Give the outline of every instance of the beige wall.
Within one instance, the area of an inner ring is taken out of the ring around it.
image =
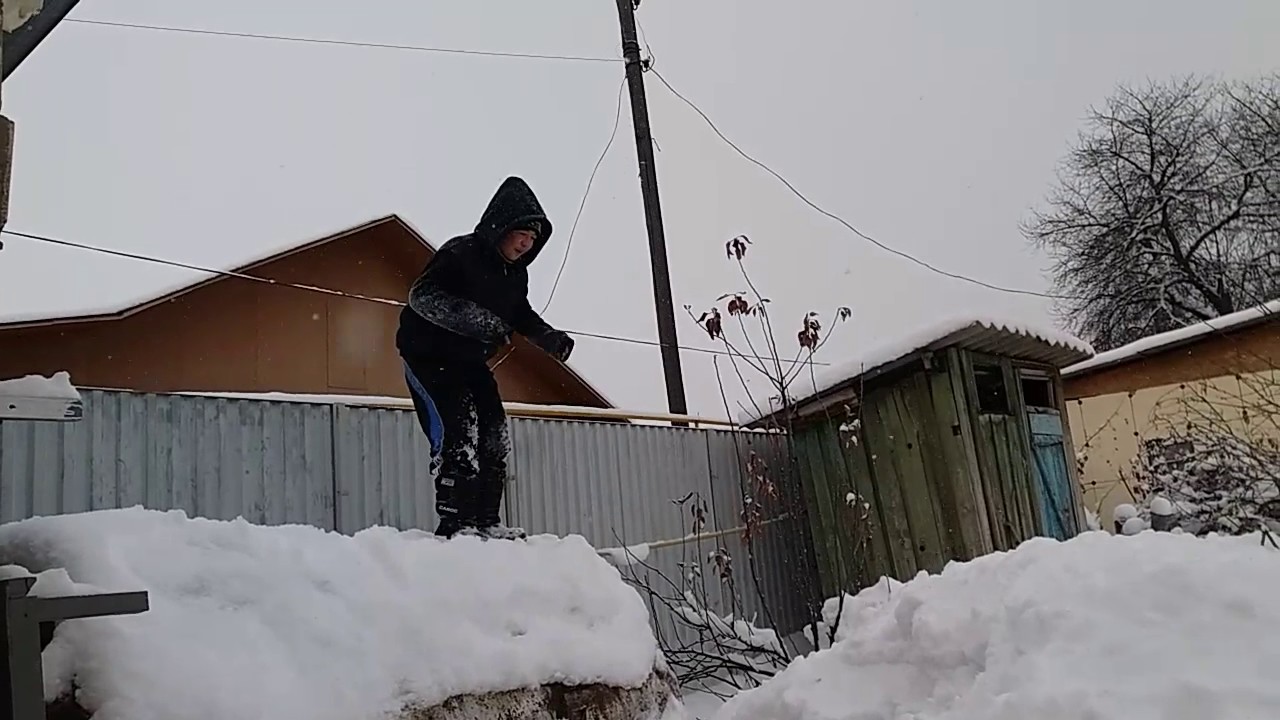
[[[1227,431],[1242,437],[1269,437],[1280,439],[1280,415],[1274,411],[1280,407],[1280,371],[1268,369],[1261,372],[1227,375],[1069,400],[1067,404],[1072,438],[1078,453],[1087,457],[1081,477],[1086,506],[1099,514],[1103,526],[1110,529],[1111,514],[1116,505],[1133,501],[1132,485],[1133,467],[1141,441],[1169,435],[1174,428],[1185,428],[1188,424]]]
[[[1141,441],[1169,435],[1171,428],[1191,422],[1240,435],[1280,434],[1280,383],[1280,323],[1270,320],[1233,331],[1209,333],[1189,344],[1094,371],[1062,378],[1072,437],[1078,453],[1088,457],[1080,476],[1087,508],[1099,513],[1103,525],[1109,529],[1112,511],[1117,504],[1132,502],[1132,467]]]

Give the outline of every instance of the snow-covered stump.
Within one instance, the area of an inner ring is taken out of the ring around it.
[[[1125,503],[1116,506],[1113,510],[1113,521],[1114,533],[1118,535],[1129,534],[1125,531],[1126,526],[1133,528],[1135,524],[1128,522],[1138,517],[1139,513],[1136,507],[1131,504]]]
[[[535,537],[521,543],[464,537],[445,542],[425,532],[372,528],[350,537],[308,526],[267,526],[189,518],[183,513],[132,508],[25,520],[0,526],[0,574],[36,573],[31,595],[43,597],[145,589],[150,598],[150,611],[137,616],[68,621],[57,627],[44,653],[44,698],[53,717],[104,720],[196,720],[267,716],[284,720],[450,720],[477,717],[651,720],[680,714],[641,597],[581,538]]]
[[[1151,529],[1156,531],[1165,532],[1171,531],[1178,526],[1178,515],[1174,506],[1170,501],[1162,497],[1156,497],[1149,503],[1149,509]]]
[[[671,698],[676,691],[675,680],[664,672],[656,672],[638,688],[621,688],[600,684],[570,686],[553,682],[536,688],[527,688],[479,695],[475,694],[454,697],[430,708],[406,707],[401,715],[402,720],[472,720],[478,718],[513,718],[580,720],[623,718],[642,720],[658,720],[667,709]],[[670,718],[677,714],[673,707]]]

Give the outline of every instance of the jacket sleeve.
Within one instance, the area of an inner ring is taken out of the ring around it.
[[[460,296],[455,289],[458,282],[466,276],[465,262],[460,258],[455,248],[445,246],[441,249],[410,290],[408,304],[418,314],[429,322],[452,332],[487,343],[500,345],[505,343],[511,330],[503,320],[489,310]]]
[[[555,330],[531,307],[526,296],[522,301],[513,318],[513,326],[516,331],[528,338],[535,340]]]
[[[522,272],[521,277],[521,300],[512,317],[512,325],[515,331],[535,342],[554,330],[532,307],[528,299],[528,275]]]

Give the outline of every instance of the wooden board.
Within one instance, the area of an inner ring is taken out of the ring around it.
[[[897,579],[905,580],[915,575],[919,569],[900,484],[892,462],[893,445],[878,408],[872,397],[867,397],[864,405],[863,426],[866,445],[865,451],[876,499],[879,506]]]
[[[879,456],[893,476],[900,491],[912,549],[919,569],[938,571],[943,567],[941,542],[929,492],[923,462],[918,451],[919,444],[914,421],[906,411],[901,384],[871,394],[876,399],[869,403],[885,432],[884,438],[888,457]]]
[[[1047,525],[1040,510],[1045,506],[1042,500],[1039,486],[1035,479],[1033,450],[1031,442],[1031,433],[1025,398],[1023,393],[1020,375],[1009,359],[1003,358],[1001,364],[1013,406],[1013,412],[1010,442],[1011,457],[1015,466],[1016,477],[1020,480],[1014,486],[1024,517],[1024,538],[1047,534]]]
[[[990,440],[991,433],[987,417],[979,414],[972,356],[966,351],[958,351],[960,362],[960,377],[958,381],[964,388],[969,421],[973,431],[971,446],[977,461],[982,494],[985,501],[993,549],[1006,550],[1012,548],[1011,531],[1004,500],[1004,493],[999,482],[1000,474],[994,449]]]
[[[827,468],[827,495],[834,521],[834,534],[840,559],[836,564],[837,580],[842,591],[853,593],[875,581],[871,576],[874,559],[870,555],[871,544],[867,524],[860,510],[849,503],[846,496],[855,491],[855,483],[842,448],[837,418],[823,425],[822,449],[824,462]]]
[[[830,513],[824,511],[821,499],[825,491],[825,470],[821,462],[821,453],[816,451],[816,445],[820,441],[815,427],[797,431],[793,439],[805,501],[809,517],[809,526],[823,597],[832,597],[836,587],[834,579],[837,575],[833,565],[836,561],[835,550],[831,534]]]
[[[964,543],[959,534],[959,521],[955,507],[955,497],[951,488],[952,480],[947,467],[945,452],[929,388],[928,371],[922,371],[903,381],[900,387],[904,423],[915,428],[915,455],[921,459],[925,491],[929,498],[943,567],[950,559],[959,559],[965,555]]]
[[[860,441],[855,445],[847,445],[843,447],[845,460],[856,491],[862,500],[870,505],[866,520],[866,534],[869,539],[867,550],[868,560],[865,565],[866,573],[865,579],[868,585],[873,584],[883,576],[900,577],[902,570],[895,564],[893,555],[890,550],[890,543],[885,516],[885,511],[876,495],[873,479],[868,460],[865,441]]]
[[[976,428],[970,412],[971,405],[967,393],[964,371],[965,366],[960,351],[950,347],[947,351],[947,362],[948,372],[947,383],[956,412],[956,421],[960,428],[960,446],[963,453],[970,493],[973,498],[982,553],[988,553],[995,550],[988,500],[984,490],[982,476],[976,448]],[[940,388],[937,393],[945,393],[948,388]]]
[[[925,426],[927,436],[923,439],[926,447],[926,459],[934,463],[933,477],[936,481],[936,488],[942,503],[945,526],[950,534],[955,559],[971,559],[985,552],[973,489],[963,445],[967,439],[962,433],[957,411],[950,389],[949,371],[945,367],[937,371],[921,375],[922,392],[928,396],[930,412],[933,421]]]

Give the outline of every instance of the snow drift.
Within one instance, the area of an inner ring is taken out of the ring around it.
[[[44,654],[47,701],[71,694],[99,720],[214,720],[256,717],[350,720],[389,717],[436,706],[448,699],[549,685],[652,689],[659,654],[643,601],[582,538],[533,537],[526,542],[488,542],[465,537],[446,542],[424,532],[374,528],[350,537],[305,526],[267,526],[189,518],[181,511],[162,512],[134,508],[25,520],[0,527],[0,557],[9,572],[37,572],[36,595],[148,590],[151,610],[139,615],[69,621],[60,626]]]
[[[1273,678],[1280,654],[1274,631],[1280,624],[1280,553],[1251,538],[1204,537],[1148,531],[1130,538],[1092,531],[1065,543],[1036,538],[1011,551],[951,565],[938,575],[921,575],[905,584],[887,581],[847,599],[834,646],[800,659],[760,688],[733,697],[716,716],[717,720],[874,720],[986,720],[1036,718],[1042,720],[1128,720],[1181,718],[1248,719],[1280,716],[1280,687]],[[823,614],[833,623],[837,604],[830,600]]]

